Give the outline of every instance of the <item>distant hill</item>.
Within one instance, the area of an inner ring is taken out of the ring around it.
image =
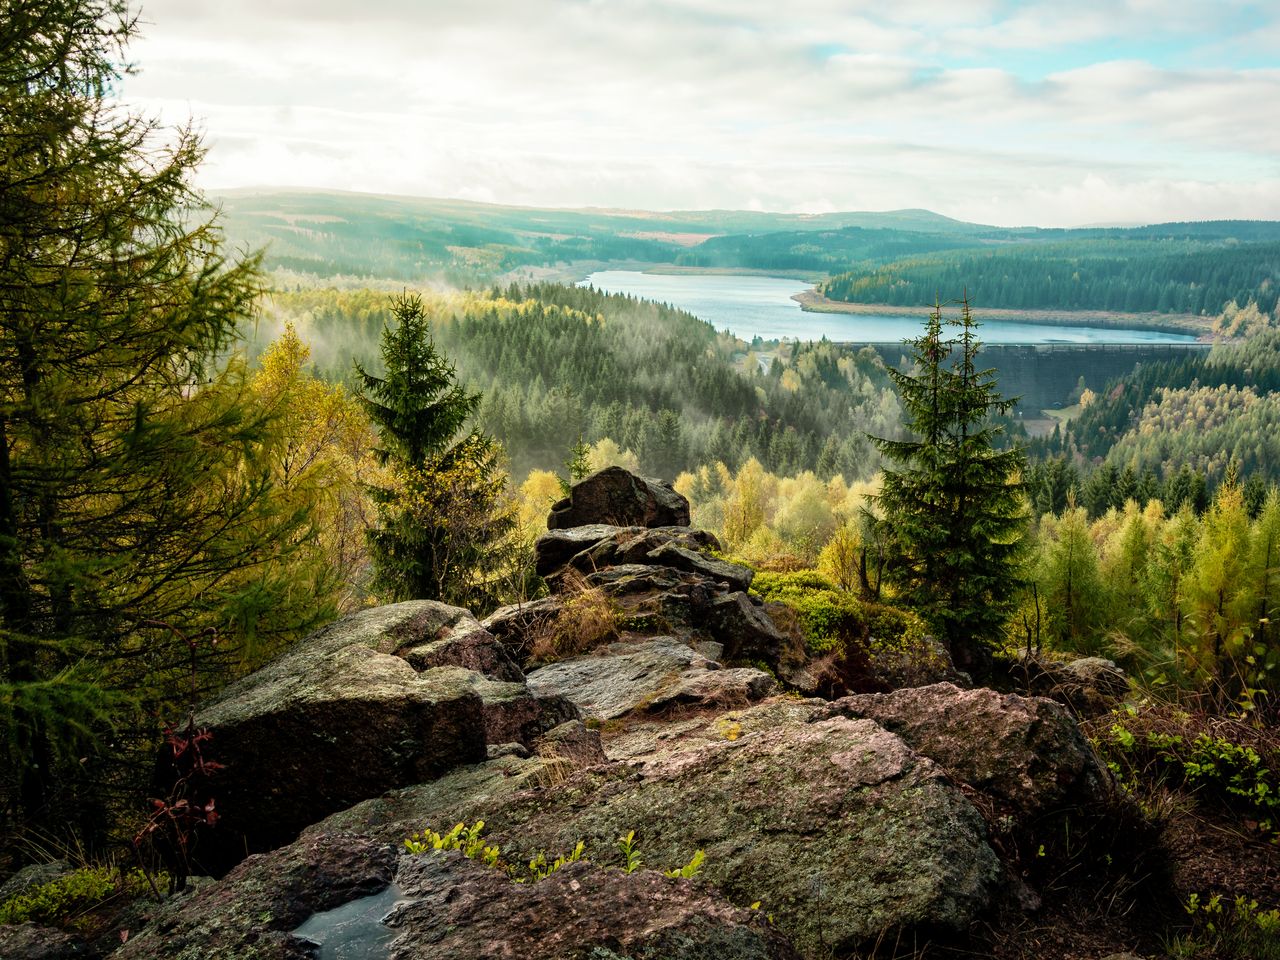
[[[939,240],[910,241],[915,236],[976,236],[994,229],[951,219],[925,210],[800,214],[716,210],[659,212],[590,208],[572,210],[510,206],[458,200],[386,196],[326,191],[246,189],[217,194],[228,236],[237,244],[266,249],[268,266],[325,276],[354,275],[414,281],[433,278],[458,285],[485,283],[516,267],[584,261],[607,262],[680,263],[680,254],[711,239],[734,235],[758,237],[781,233],[808,234],[854,229],[902,233],[899,251],[922,252],[939,248]],[[848,266],[850,256],[829,256],[807,260],[802,268],[828,273],[827,265]],[[730,257],[719,266],[746,266]],[[816,247],[826,249],[828,241],[820,239]]]
[[[1254,245],[1280,243],[1280,223],[1265,221],[1221,221],[1075,229],[1007,228],[963,222],[923,209],[802,214],[723,210],[657,212],[599,208],[563,209],[508,206],[471,201],[284,189],[245,189],[217,195],[228,237],[237,245],[266,249],[266,266],[327,278],[343,276],[478,287],[493,284],[520,268],[619,263],[701,269],[775,271],[835,278],[826,285],[828,297],[889,303],[930,302],[938,282],[957,278],[1015,306],[1073,306],[1117,309],[1128,291],[1115,292],[1141,274],[1144,309],[1217,311],[1222,304],[1178,293],[1177,283],[1194,290],[1201,267],[1229,276],[1209,293],[1264,291],[1273,274],[1271,254]],[[1055,300],[1068,288],[1042,278],[1050,273],[1074,277],[1076,260],[1107,261],[1112,274],[1127,259],[1163,258],[1159,271],[1167,272],[1173,256],[1178,277],[1150,278],[1130,265],[1110,285],[1107,295],[1074,292],[1071,303]],[[1053,271],[1037,273],[1046,258],[1054,260]],[[1023,273],[1035,280],[1029,288],[1014,277]]]

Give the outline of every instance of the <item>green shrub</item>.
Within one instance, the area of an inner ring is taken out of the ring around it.
[[[892,607],[860,600],[854,594],[839,590],[820,571],[802,570],[790,573],[758,573],[753,582],[753,590],[765,601],[782,603],[795,612],[810,654],[842,653],[850,642],[862,643],[873,660],[879,654],[916,655],[925,653],[927,630],[919,617],[913,613]]]
[[[1200,800],[1242,812],[1256,819],[1262,832],[1275,832],[1280,825],[1280,778],[1260,752],[1251,745],[1238,743],[1219,732],[1207,729],[1189,714],[1169,713],[1156,709],[1146,711],[1130,708],[1118,711],[1096,741],[1110,767],[1125,783],[1134,784],[1137,780],[1159,778],[1184,788]]]
[[[1175,958],[1211,958],[1221,960],[1280,960],[1280,909],[1262,910],[1256,901],[1240,897],[1227,903],[1217,893],[1203,900],[1196,894],[1192,894],[1184,906],[1192,924],[1191,931],[1170,941],[1167,945],[1168,955]]]
[[[0,924],[18,924],[29,921],[48,926],[78,928],[85,915],[108,902],[122,897],[133,898],[144,895],[151,887],[141,868],[125,871],[113,866],[86,866],[17,894],[0,905]],[[157,881],[167,883],[167,877],[161,876]]]

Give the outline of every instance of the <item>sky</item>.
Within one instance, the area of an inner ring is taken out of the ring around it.
[[[290,186],[545,206],[647,209],[752,209],[798,212],[925,208],[960,219],[1000,225],[1070,226],[1227,218],[1280,219],[1280,3],[1227,0],[788,0],[218,0],[145,0],[141,35],[129,52],[140,71],[121,84],[126,102],[173,125],[195,120],[210,150],[198,178],[204,189]]]

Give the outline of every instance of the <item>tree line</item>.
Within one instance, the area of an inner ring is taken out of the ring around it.
[[[482,395],[476,422],[504,445],[514,474],[558,468],[572,444],[610,439],[635,453],[644,471],[669,478],[703,463],[722,461],[734,468],[754,457],[771,470],[790,474],[808,470],[864,478],[874,472],[879,457],[863,433],[866,428],[889,435],[897,428],[899,407],[884,364],[874,351],[846,348],[826,342],[761,346],[758,352],[686,312],[627,296],[560,284],[534,284],[449,296],[426,294],[424,301],[438,345],[455,360],[461,382]],[[249,329],[260,349],[288,319],[313,346],[317,371],[337,383],[348,377],[351,356],[376,370],[378,334],[388,317],[386,296],[378,291],[307,288],[273,295],[266,312],[278,321]]]
[[[1280,243],[1272,241],[1254,243],[1127,239],[1026,244],[916,256],[885,265],[864,264],[826,280],[819,290],[832,300],[892,305],[927,306],[939,290],[966,289],[972,301],[984,307],[1019,309],[1064,309],[1216,315],[1228,302],[1255,302],[1263,312],[1273,312],[1280,290]]]

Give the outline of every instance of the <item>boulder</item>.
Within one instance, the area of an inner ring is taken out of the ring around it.
[[[690,522],[689,502],[667,482],[659,479],[639,477],[620,467],[613,466],[597,471],[572,486],[569,496],[553,505],[547,523],[550,530],[578,527],[587,524],[615,524],[621,526],[658,527],[665,526],[688,526]]]
[[[686,880],[671,879],[649,869],[626,873],[581,862],[570,864],[538,883],[516,884],[501,873],[451,852],[406,858],[396,878],[405,898],[386,920],[401,935],[391,945],[390,960],[478,960],[500,956],[512,960],[544,960],[548,957],[584,960],[791,960],[799,957],[786,941],[758,912],[736,907]]]
[[[736,592],[712,598],[709,602],[693,608],[694,625],[710,639],[723,645],[725,658],[728,662],[764,664],[781,679],[799,689],[811,689],[812,681],[806,670],[807,658],[802,639],[784,635],[762,607],[753,602],[745,593]]]
[[[148,926],[134,935],[112,956],[114,960],[221,960],[233,957],[260,960],[302,960],[316,956],[311,948],[290,933],[312,913],[328,910],[383,890],[392,882],[397,860],[396,852],[391,845],[359,837],[330,834],[320,838],[307,838],[267,854],[251,856],[219,882],[203,885],[190,895],[166,900]]]
[[[523,681],[523,672],[499,642],[467,610],[432,601],[411,601],[408,605],[414,612],[395,631],[404,640],[388,652],[405,659],[417,672],[439,666],[459,666],[498,680],[516,682]]]
[[[701,574],[678,570],[670,567],[629,563],[610,567],[587,575],[586,580],[589,585],[600,587],[608,597],[617,598],[639,594],[660,594],[670,592],[686,599],[696,596],[702,598],[701,602],[706,602],[711,596],[720,592],[715,581]]]
[[[1122,701],[1129,691],[1128,676],[1113,661],[1098,657],[1081,658],[1065,664],[1024,652],[1008,669],[1008,681],[1027,692],[1053,699],[1068,706],[1080,717],[1094,717],[1106,714]]]
[[[609,720],[640,709],[656,710],[676,704],[744,705],[770,695],[777,685],[771,676],[755,669],[722,670],[675,637],[659,637],[642,643],[614,643],[589,655],[547,665],[528,674],[529,689],[539,696],[560,696],[574,703],[586,718],[597,720]]]
[[[622,528],[572,557],[569,563],[581,572],[588,573],[623,564],[643,564],[662,563],[652,558],[653,551],[669,546],[675,546],[697,553],[707,550],[720,550],[719,540],[710,532],[689,527],[669,526],[653,528]]]
[[[903,739],[912,749],[944,767],[954,778],[1001,801],[1004,807],[1032,818],[1100,804],[1109,797],[1113,779],[1068,712],[1051,700],[998,693],[986,688],[964,690],[948,682],[934,685],[844,698],[822,708],[822,715],[870,719]]]
[[[529,602],[509,605],[499,608],[482,621],[482,625],[514,660],[523,664],[529,659],[531,639],[559,617],[564,605],[563,600],[558,596],[553,595]]]
[[[82,939],[63,931],[29,922],[12,925],[0,925],[0,956],[7,960],[69,960],[93,956],[88,944]]]
[[[195,864],[197,872],[222,873],[247,853],[270,849],[292,840],[302,828],[328,814],[392,788],[432,779],[459,765],[485,760],[487,743],[520,742],[528,745],[542,732],[577,715],[573,707],[562,699],[534,697],[521,682],[497,680],[461,666],[425,666],[431,660],[455,655],[472,663],[489,662],[508,673],[510,662],[494,643],[484,652],[485,631],[463,611],[423,601],[374,608],[345,618],[302,641],[267,666],[235,683],[197,713],[196,724],[211,735],[202,745],[204,759],[223,766],[192,785],[197,800],[214,799],[221,823],[201,836]],[[167,748],[162,757],[157,796],[164,796],[181,773]],[[416,671],[410,660],[425,665]]]
[[[66,859],[59,859],[42,863],[31,864],[19,870],[7,879],[0,887],[0,904],[11,898],[32,888],[52,882],[72,871],[73,867]]]
[[[715,582],[727,584],[730,590],[744,592],[748,590],[754,577],[754,571],[750,568],[713,558],[673,543],[668,543],[646,554],[646,561],[681,570],[696,573],[706,577]]]
[[[538,537],[535,543],[535,571],[540,576],[547,576],[560,569],[575,556],[591,549],[602,542],[624,533],[639,533],[641,528],[636,527],[626,528],[604,523],[588,523],[564,529],[552,529]]]
[[[941,767],[911,750],[902,740],[872,722],[840,716],[814,720],[818,701],[774,701],[738,711],[679,724],[679,730],[655,723],[651,740],[637,749],[632,761],[593,767],[548,780],[545,759],[507,757],[363,803],[310,829],[309,834],[348,829],[394,841],[424,827],[485,820],[490,838],[514,859],[543,851],[566,851],[582,840],[593,863],[605,866],[618,863],[617,838],[634,829],[644,865],[666,869],[684,864],[701,848],[706,858],[700,877],[740,908],[759,901],[778,929],[805,952],[844,952],[902,928],[962,930],[990,904],[1001,877],[1000,863],[986,841],[986,824]]]

